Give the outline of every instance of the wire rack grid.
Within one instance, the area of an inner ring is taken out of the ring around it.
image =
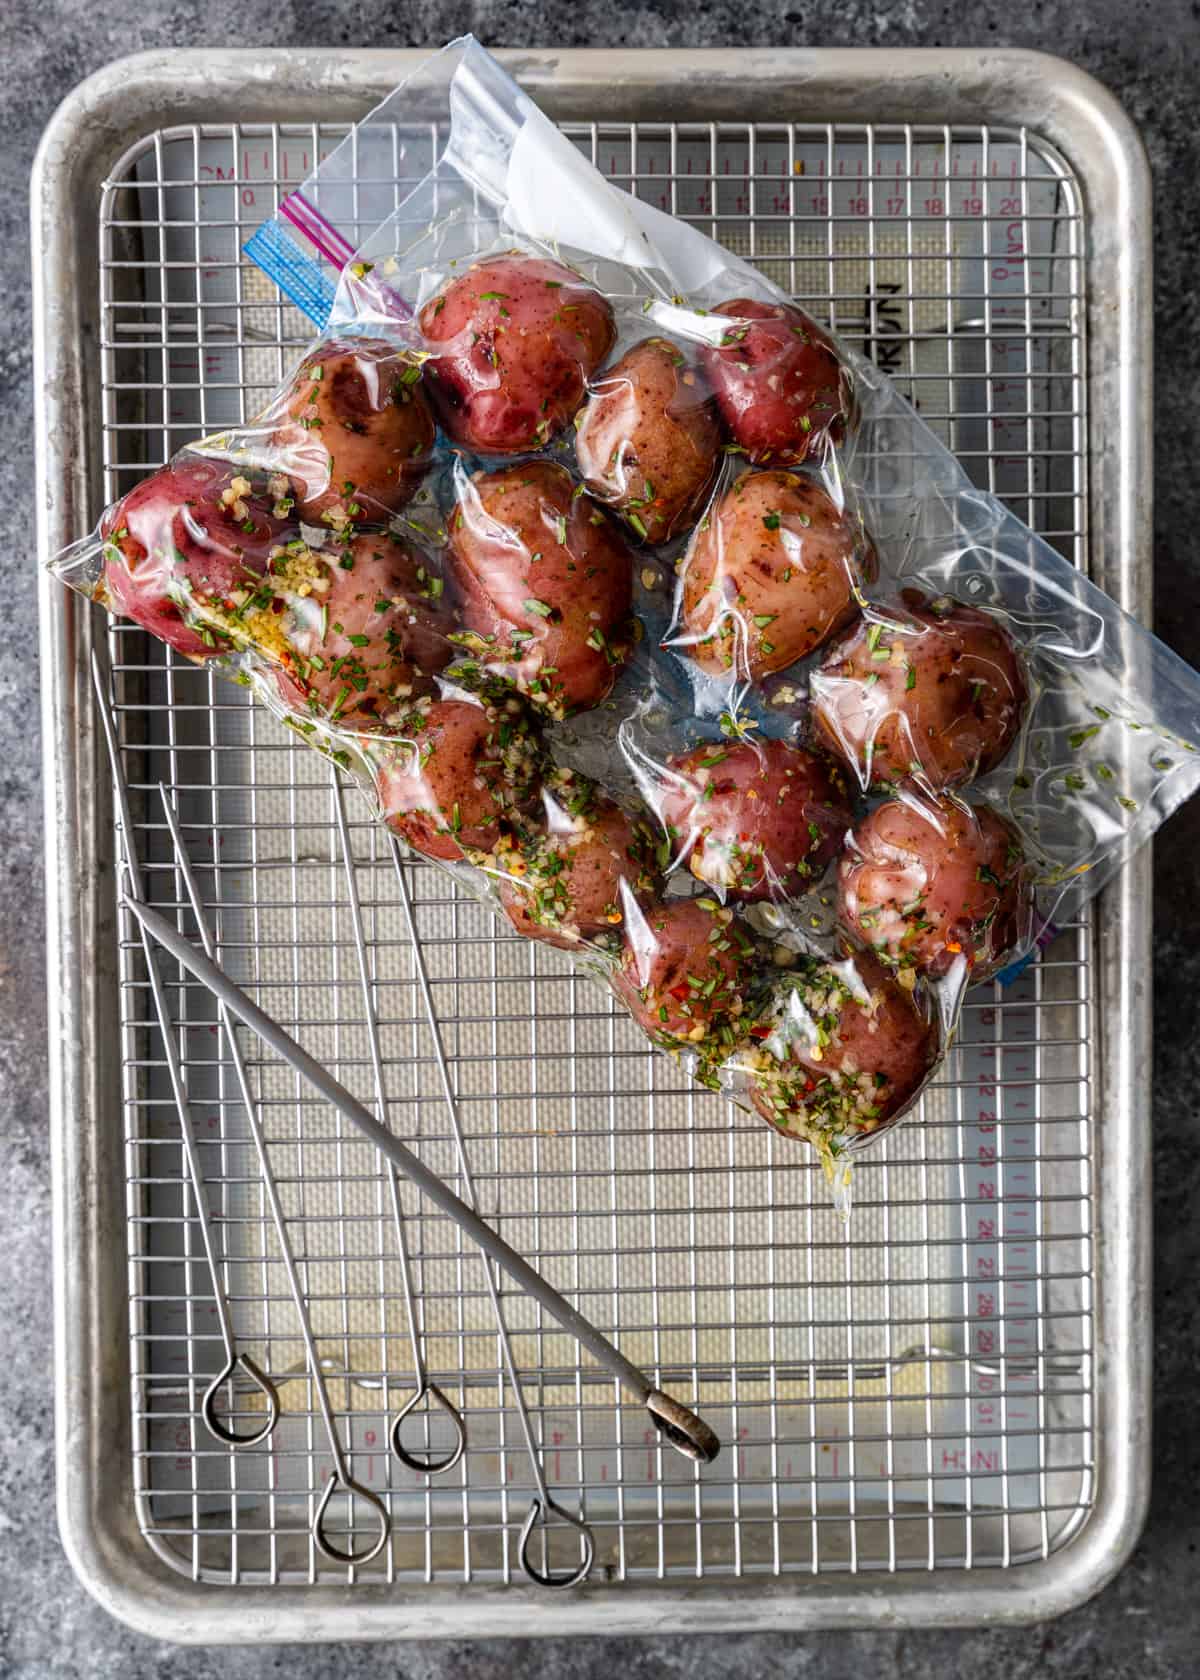
[[[595,1580],[1014,1567],[1062,1548],[1086,1519],[1094,1494],[1090,1057],[1093,953],[1089,923],[1072,924],[1020,979],[971,993],[959,1045],[916,1116],[859,1160],[851,1224],[837,1221],[815,1161],[755,1119],[690,1086],[589,981],[552,952],[516,938],[438,870],[416,859],[403,866],[482,1212],[661,1383],[698,1406],[727,1444],[703,1472],[663,1452],[645,1421],[524,1298],[501,1297],[524,1396],[554,1498],[583,1513],[597,1540]],[[313,1548],[308,1524],[329,1468],[317,1408],[236,1088],[206,993],[177,977],[170,986],[239,1336],[279,1384],[285,1415],[267,1450],[234,1453],[206,1434],[196,1408],[223,1355],[135,927],[120,929],[135,1497],[142,1534],[164,1562],[195,1580],[225,1583],[517,1581],[516,1538],[534,1489],[479,1258],[412,1196],[403,1201],[430,1375],[466,1414],[470,1447],[450,1477],[423,1482],[387,1453],[387,1420],[413,1386],[394,1235],[380,1163],[284,1070],[246,1049],[340,1429],[357,1475],[382,1496],[393,1522],[390,1546],[368,1569],[338,1570]],[[1075,180],[1051,149],[1023,130],[821,125],[596,124],[566,130],[612,178],[739,250],[888,370],[975,475],[1080,565],[1087,564],[1083,210]],[[368,1104],[373,1100],[368,1036],[331,791],[324,764],[234,688],[114,620],[108,634],[113,693],[152,896],[183,918],[183,896],[154,792],[165,781],[179,807],[227,968]],[[308,328],[240,254],[245,238],[345,131],[312,123],[162,129],[131,148],[105,187],[100,224],[105,493],[112,498],[194,436],[253,414],[306,342]],[[362,807],[350,827],[393,1129],[454,1182],[457,1159],[387,844]],[[362,232],[403,197],[426,136],[395,137],[392,165],[363,183]],[[413,1426],[436,1447],[440,1420],[424,1412]]]

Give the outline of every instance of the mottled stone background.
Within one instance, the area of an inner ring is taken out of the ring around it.
[[[621,1640],[616,1600],[613,1640],[197,1652],[156,1645],[110,1621],[78,1585],[58,1545],[53,1506],[50,1250],[43,993],[41,774],[37,727],[27,178],[37,138],[56,104],[76,82],[107,61],[141,48],[204,45],[427,46],[471,29],[489,46],[1027,45],[1060,54],[1082,65],[1115,92],[1143,132],[1154,170],[1156,229],[1156,583],[1158,632],[1200,665],[1200,523],[1192,506],[1200,454],[1200,7],[1192,0],[1024,0],[1021,4],[802,0],[699,0],[635,6],[624,0],[583,0],[570,10],[546,0],[414,0],[207,0],[0,0],[6,98],[0,118],[0,264],[0,505],[9,517],[9,581],[0,591],[10,635],[0,646],[0,712],[6,720],[0,775],[5,821],[0,853],[0,1106],[6,1141],[0,1160],[5,1212],[0,1251],[0,1675],[182,1680],[282,1673],[303,1680],[398,1674],[417,1680],[485,1680],[511,1674],[636,1680],[653,1675],[889,1680],[896,1675],[1001,1680],[1032,1676],[1151,1680],[1200,1675],[1200,1331],[1196,1286],[1200,1225],[1191,1210],[1200,1191],[1200,1046],[1195,998],[1200,984],[1200,801],[1170,824],[1156,846],[1154,1123],[1156,1186],[1155,1478],[1149,1526],[1131,1564],[1101,1598],[1055,1624],[1009,1632]]]

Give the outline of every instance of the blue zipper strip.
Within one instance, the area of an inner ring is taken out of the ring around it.
[[[319,262],[307,255],[277,219],[262,224],[244,245],[244,252],[320,330],[324,328],[331,314],[336,294],[336,286]]]

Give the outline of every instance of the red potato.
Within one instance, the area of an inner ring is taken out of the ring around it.
[[[668,761],[669,777],[660,812],[670,838],[687,858],[692,874],[728,900],[789,899],[804,893],[823,873],[852,823],[851,813],[835,773],[812,755],[783,741],[769,739],[732,744],[705,744]]]
[[[325,343],[302,360],[284,397],[270,440],[281,472],[291,483],[281,486],[281,507],[294,502],[295,515],[311,524],[323,523],[340,530],[353,523],[380,523],[411,500],[428,468],[437,431],[422,386],[420,364],[409,354],[379,341],[351,340]]]
[[[688,899],[656,904],[627,922],[622,958],[612,978],[612,986],[639,1026],[657,1042],[670,1047],[693,1045],[713,1057],[735,1042],[735,1024],[743,1011],[743,990],[755,952],[753,942],[726,911],[709,899]]]
[[[582,942],[614,935],[625,919],[623,886],[637,899],[644,899],[657,884],[654,839],[646,822],[632,818],[591,783],[569,771],[559,771],[542,789],[543,822],[524,827],[496,852],[496,867],[503,873],[498,892],[507,917],[518,933],[567,950],[577,949]]]
[[[576,457],[590,492],[616,509],[640,539],[656,545],[667,541],[688,525],[702,506],[720,460],[721,434],[708,385],[671,341],[652,336],[633,346],[620,361],[593,382],[588,400],[576,419]]]
[[[568,267],[550,260],[511,253],[481,260],[455,279],[419,311],[420,329],[435,355],[426,365],[430,394],[443,428],[456,444],[486,455],[510,455],[544,447],[573,417],[584,398],[586,381],[611,350],[616,338],[613,314],[607,301]]]
[[[873,609],[871,619],[860,619],[812,677],[813,717],[820,741],[846,763],[863,787],[884,788],[915,780],[936,791],[958,787],[999,764],[1013,745],[1026,711],[1027,688],[1020,658],[1011,636],[994,616],[944,596],[931,603],[917,591],[904,591],[902,607]]]
[[[465,485],[450,523],[449,565],[460,599],[463,630],[456,639],[487,671],[514,683],[533,703],[556,717],[597,704],[606,697],[631,647],[632,555],[608,515],[586,496],[577,492],[566,469],[548,462],[533,462],[477,475]]]
[[[988,805],[965,806],[954,798],[890,800],[872,811],[850,836],[838,872],[838,915],[844,929],[891,967],[910,968],[936,978],[961,962],[975,980],[985,978],[1027,937],[1031,923],[1031,890],[1019,839],[1010,825]]]
[[[503,836],[505,824],[518,818],[533,796],[540,768],[539,741],[516,699],[498,707],[457,700],[434,701],[426,696],[400,721],[378,767],[376,785],[382,813],[389,827],[423,855],[444,860],[461,860],[469,853],[491,853]]]
[[[850,375],[830,340],[809,316],[795,306],[737,298],[717,306],[714,315],[735,318],[717,345],[706,348],[703,362],[725,423],[734,441],[757,464],[796,465],[842,439],[853,420],[854,402]]]
[[[871,955],[861,953],[829,963],[809,956],[776,983],[769,1006],[752,1029],[738,1062],[753,1078],[752,1102],[779,1131],[826,1142],[848,1132],[871,1132],[910,1103],[938,1058],[937,1030],[911,991],[898,984]]]
[[[287,703],[356,730],[377,730],[388,726],[410,710],[412,699],[433,690],[435,674],[447,665],[454,650],[447,638],[455,622],[444,599],[442,580],[428,569],[423,557],[396,536],[386,532],[362,534],[330,555],[295,544],[272,563],[273,600],[264,617],[266,629],[282,642],[280,692]],[[256,625],[250,625],[251,642],[270,651]],[[273,613],[274,599],[285,602],[283,615]]]
[[[111,510],[100,526],[105,546],[104,588],[113,610],[134,620],[180,653],[201,661],[227,651],[231,640],[216,621],[238,590],[255,587],[284,528],[271,514],[271,499],[259,483],[258,489],[226,462],[185,454],[143,480]]]
[[[669,643],[712,674],[734,668],[756,682],[810,654],[850,620],[856,609],[856,591],[873,581],[878,570],[875,549],[856,518],[837,508],[815,479],[785,471],[746,472],[731,486],[696,532],[684,561],[680,631]]]

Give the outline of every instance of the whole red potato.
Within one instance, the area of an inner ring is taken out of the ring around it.
[[[495,867],[500,873],[499,894],[504,910],[517,933],[570,951],[582,943],[614,935],[625,919],[623,887],[637,899],[644,899],[658,883],[654,838],[646,821],[631,816],[584,778],[568,770],[559,771],[542,786],[542,820],[525,823],[495,853]]]
[[[476,475],[463,488],[450,522],[449,569],[458,594],[463,628],[456,639],[487,671],[513,682],[534,704],[556,717],[597,704],[607,695],[631,648],[632,555],[609,516],[576,488],[564,467],[537,461]]]
[[[592,382],[587,401],[576,419],[576,458],[590,492],[616,509],[640,539],[655,545],[666,542],[690,523],[701,508],[720,459],[721,435],[711,396],[703,377],[671,341],[653,336],[634,345],[619,361]]]
[[[828,337],[805,312],[791,305],[736,298],[717,306],[714,315],[733,319],[717,344],[705,348],[703,361],[725,424],[736,445],[756,464],[794,465],[821,453],[827,442],[840,442],[852,421],[854,405],[850,375]]]
[[[657,1042],[672,1047],[691,1044],[710,1058],[735,1042],[735,1026],[745,1007],[743,994],[756,947],[727,911],[710,899],[686,899],[658,903],[627,919],[623,951],[611,985],[639,1026]]]
[[[112,609],[138,623],[182,654],[201,661],[228,651],[233,639],[224,626],[225,616],[237,606],[236,593],[255,588],[283,531],[260,475],[252,482],[225,462],[186,453],[140,482],[105,516],[100,529],[104,544],[104,589]]]
[[[337,530],[352,524],[379,524],[410,500],[427,471],[437,431],[423,389],[420,363],[409,353],[377,341],[349,339],[325,342],[301,361],[276,413],[270,442],[281,474],[289,483],[279,483],[280,507],[311,524],[324,523]]]
[[[820,878],[851,825],[852,816],[837,776],[809,752],[776,739],[702,745],[668,761],[660,816],[678,852],[685,854],[692,874],[728,900],[784,899],[799,896]]]
[[[1012,826],[987,804],[967,805],[954,798],[921,796],[888,801],[874,809],[850,835],[838,872],[838,914],[843,928],[891,967],[913,969],[935,978],[961,962],[974,980],[985,978],[1027,937],[1031,923],[1031,891],[1020,841]]]
[[[377,765],[376,789],[384,819],[391,829],[424,855],[444,860],[461,860],[469,853],[491,853],[501,839],[505,824],[516,819],[534,795],[540,770],[540,744],[518,701],[497,706],[424,697],[399,721]]]
[[[732,669],[756,681],[807,656],[850,620],[856,609],[856,592],[874,580],[878,568],[875,549],[856,518],[837,507],[817,481],[806,475],[776,470],[745,473],[728,489],[696,531],[684,561],[680,631],[668,642],[714,675]]]
[[[753,1080],[752,1099],[759,1112],[781,1131],[824,1143],[850,1132],[870,1132],[910,1103],[939,1056],[936,1028],[911,990],[902,987],[870,954],[858,953],[837,961],[801,956],[795,969],[776,980],[769,1005],[752,1028],[737,1060]]]
[[[958,787],[998,765],[1012,746],[1026,713],[1027,689],[1021,660],[1012,637],[996,617],[945,596],[931,602],[918,592],[906,590],[898,607],[873,607],[871,619],[862,618],[834,648],[811,679],[812,713],[820,742],[843,760],[863,787],[886,788],[914,780],[936,791]]]
[[[456,444],[486,455],[507,455],[541,449],[572,419],[583,400],[587,380],[615,343],[615,323],[609,302],[570,269],[552,260],[513,253],[483,259],[451,282],[419,311],[420,330],[435,353],[426,366],[430,394],[443,428]]]
[[[417,551],[389,532],[364,533],[330,553],[292,544],[271,564],[272,603],[247,627],[251,644],[277,656],[284,670],[278,685],[286,703],[355,730],[380,730],[410,711],[412,699],[433,690],[435,675],[448,664],[454,650],[447,638],[455,623],[444,597],[442,582]],[[274,601],[283,601],[283,614],[275,613]]]

